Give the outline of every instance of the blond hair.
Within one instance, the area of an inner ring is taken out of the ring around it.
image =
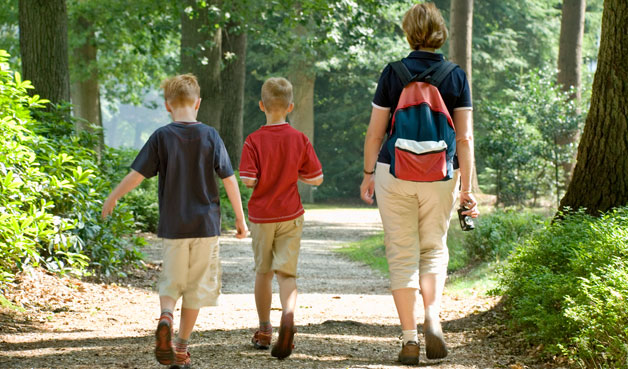
[[[160,84],[164,92],[164,97],[170,106],[175,107],[183,105],[193,105],[200,96],[200,87],[196,77],[192,74],[185,74],[172,77],[165,80]]]
[[[414,51],[422,48],[429,48],[438,49],[444,44],[448,36],[448,31],[446,27],[445,22],[440,12],[433,3],[421,3],[415,5],[407,11],[403,18],[402,27],[406,35],[407,41]]]
[[[293,96],[292,84],[286,79],[282,77],[274,77],[266,80],[261,89],[261,97],[265,110],[270,112],[279,109],[287,109],[292,102]]]

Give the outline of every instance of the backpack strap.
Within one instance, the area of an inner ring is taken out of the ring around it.
[[[413,81],[415,76],[413,76],[405,65],[401,61],[397,61],[389,64],[392,68],[395,73],[399,78],[401,80],[402,84],[404,87],[412,81]]]
[[[449,61],[444,61],[439,67],[437,71],[430,77],[429,83],[437,87],[443,82],[443,81],[457,66],[456,64]]]
[[[431,72],[439,68],[443,65],[444,61],[438,61],[440,62],[434,64],[413,79],[413,81],[425,81],[430,82],[432,77],[428,76]]]

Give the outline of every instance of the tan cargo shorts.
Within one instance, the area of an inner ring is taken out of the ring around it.
[[[250,228],[252,239],[252,246],[254,254],[255,272],[263,274],[272,271],[279,271],[285,274],[296,277],[297,275],[297,267],[304,217],[302,214],[299,218],[287,221],[272,223],[251,223]]]
[[[222,272],[219,254],[219,247],[218,236],[213,237],[176,239],[163,239],[163,266],[158,284],[159,296],[168,296],[176,300],[182,296],[182,307],[189,309],[198,309],[204,306],[216,306],[221,292],[221,278]]]

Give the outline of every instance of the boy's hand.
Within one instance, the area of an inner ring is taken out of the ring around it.
[[[243,219],[236,219],[236,228],[237,232],[235,237],[239,239],[247,238],[248,230],[246,223]]]
[[[110,196],[104,201],[101,216],[104,220],[107,216],[111,215],[118,201]]]
[[[360,186],[360,196],[363,201],[368,204],[372,205],[374,201],[373,196],[374,198],[375,186],[374,177],[371,173],[364,176],[364,177],[362,182]]]

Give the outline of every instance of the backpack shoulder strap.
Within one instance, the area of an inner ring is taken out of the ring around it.
[[[392,68],[395,73],[401,81],[404,87],[413,80],[413,76],[403,62],[399,61],[394,62],[389,64]]]
[[[437,87],[442,83],[442,82],[457,66],[456,64],[449,61],[444,61],[439,67],[437,71],[432,76],[429,83]]]

